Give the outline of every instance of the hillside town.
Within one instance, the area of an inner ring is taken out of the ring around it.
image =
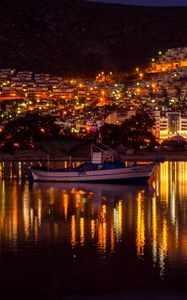
[[[101,71],[94,80],[89,79],[75,78],[68,79],[61,76],[56,76],[49,74],[37,74],[30,71],[21,71],[13,69],[0,69],[0,131],[2,132],[5,126],[12,120],[29,112],[37,112],[41,115],[50,115],[55,117],[55,123],[59,125],[62,131],[67,130],[76,137],[83,137],[92,132],[98,132],[104,124],[110,124],[119,125],[139,113],[144,112],[153,117],[155,121],[151,131],[159,144],[165,140],[172,139],[187,139],[187,47],[182,48],[169,49],[163,54],[160,50],[151,61],[149,67],[143,71],[138,67],[130,74],[116,74],[111,71],[107,72]]]

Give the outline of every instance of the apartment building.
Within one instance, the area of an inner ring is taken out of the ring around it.
[[[166,112],[154,111],[153,115],[155,119],[155,125],[153,129],[153,133],[154,133],[158,141],[162,141],[173,137],[179,135],[187,139],[187,111],[186,113],[178,112]]]

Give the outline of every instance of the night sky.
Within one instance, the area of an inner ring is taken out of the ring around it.
[[[180,5],[187,6],[187,0],[91,0],[94,1],[100,2],[117,3],[127,4],[138,5],[148,5],[153,6],[151,5],[166,6],[170,6],[175,5],[173,6]]]

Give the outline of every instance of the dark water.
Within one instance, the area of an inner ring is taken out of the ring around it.
[[[153,181],[150,186],[108,185],[49,183],[35,183],[30,186],[27,176],[27,164],[21,163],[12,165],[8,163],[1,163],[0,200],[0,299],[128,299],[186,299],[187,285],[187,162],[166,162],[161,164]]]

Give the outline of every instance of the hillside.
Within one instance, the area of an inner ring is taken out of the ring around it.
[[[152,7],[140,7],[120,5],[96,3],[77,0],[31,0],[1,0],[0,5],[0,68],[11,67],[15,67],[20,70],[31,70],[39,72],[45,72],[58,73],[71,76],[76,75],[89,75],[94,76],[97,72],[102,70],[123,71],[129,70],[137,65],[142,66],[147,65],[152,57],[159,50],[164,50],[174,47],[187,46],[187,7],[160,8]]]

